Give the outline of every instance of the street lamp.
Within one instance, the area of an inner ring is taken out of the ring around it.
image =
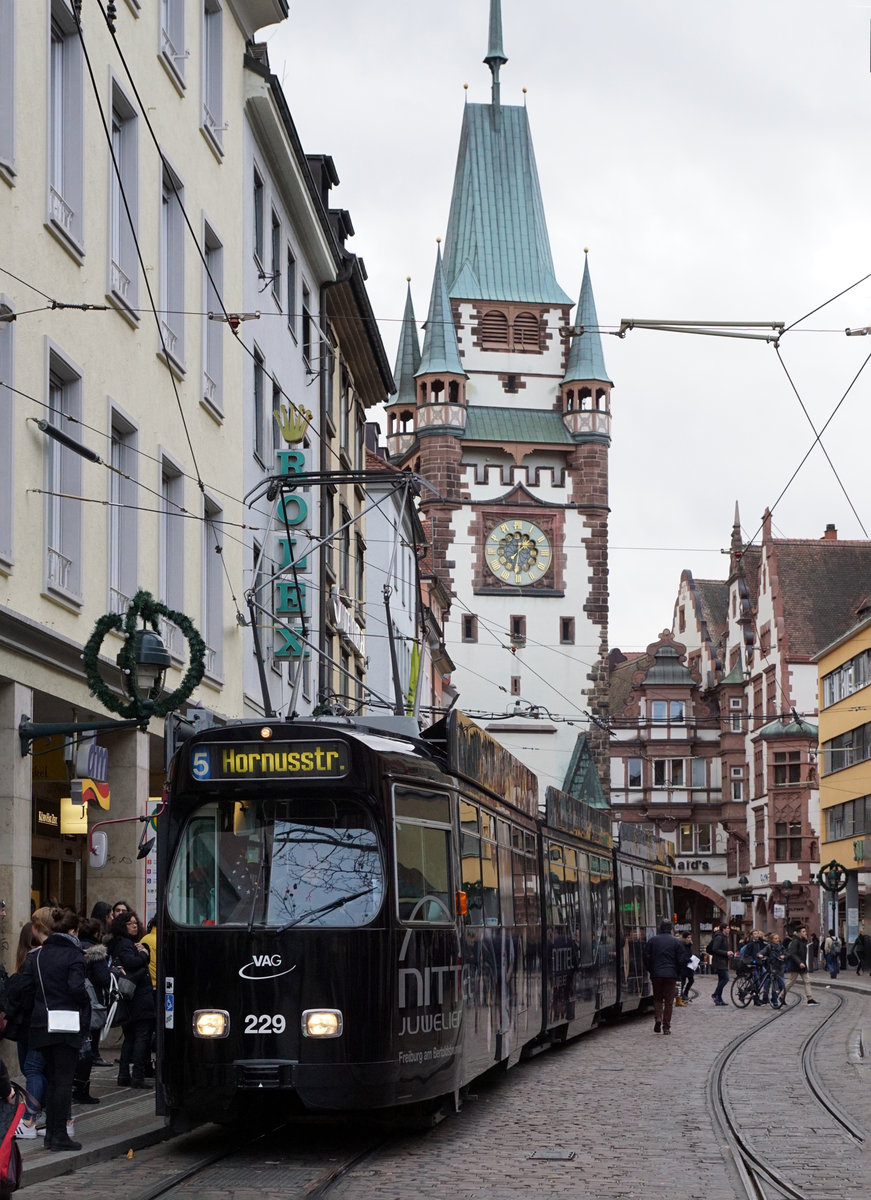
[[[154,600],[148,592],[139,591],[124,614],[106,614],[98,619],[82,655],[90,691],[111,711],[117,712],[125,719],[84,722],[34,723],[23,715],[18,727],[22,756],[26,756],[34,739],[55,735],[74,736],[79,734],[137,728],[145,732],[152,716],[162,717],[178,708],[190,695],[204,675],[205,644],[190,620],[183,614],[172,611]],[[166,697],[162,695],[165,674],[172,660],[156,628],[160,616],[170,620],[181,630],[189,645],[189,665],[180,686]],[[124,632],[124,644],[117,658],[128,700],[120,700],[104,681],[98,668],[100,647],[109,630]],[[139,619],[145,627],[136,628]]]

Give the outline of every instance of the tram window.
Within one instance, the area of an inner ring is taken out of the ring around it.
[[[523,831],[513,826],[511,828],[511,843],[512,849],[522,852],[524,847],[524,836]]]
[[[451,825],[450,798],[442,793],[434,793],[406,788],[396,787],[394,797],[395,813],[397,818],[401,817],[439,823],[446,825]]]
[[[524,835],[525,849],[525,854],[533,858],[537,858],[537,853],[536,840],[534,835],[528,833]]]
[[[454,921],[454,906],[450,881],[450,829],[410,823],[396,820],[396,862],[399,915],[401,920],[415,923],[448,924]],[[444,797],[446,809],[449,801]]]
[[[483,886],[481,856],[481,844],[478,836],[464,832],[462,836],[461,859],[462,880],[461,885],[467,896],[467,924],[474,926],[482,926],[484,922]]]
[[[478,835],[480,831],[479,826],[479,812],[477,806],[466,801],[461,800],[459,804],[460,820],[460,824],[463,835],[470,834],[474,836]]]
[[[512,877],[512,855],[509,843],[509,829],[506,823],[499,821],[499,830],[498,858],[499,872],[500,895],[503,925],[512,926],[515,922],[513,884]]]
[[[495,818],[488,812],[482,810],[480,815],[481,817],[481,830],[482,836],[494,842],[496,835]]]
[[[168,880],[168,907],[170,919],[181,925],[333,926],[346,927],[368,924],[380,909],[384,891],[383,863],[373,822],[362,806],[337,799],[299,799],[292,802],[255,800],[214,802],[194,812],[182,833]]]
[[[496,844],[482,839],[481,853],[484,923],[488,925],[498,925],[500,920],[499,889],[496,850]]]

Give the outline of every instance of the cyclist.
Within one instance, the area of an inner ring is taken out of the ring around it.
[[[756,993],[754,997],[754,1004],[758,1006],[765,1002],[760,997],[766,974],[764,954],[766,947],[765,939],[761,930],[753,929],[739,956],[742,962],[750,969]]]
[[[770,1002],[772,1007],[779,1008],[784,1003],[782,998],[784,987],[783,974],[786,957],[786,952],[777,933],[770,933],[767,938],[767,942],[763,953],[764,957],[765,975],[762,987],[762,1003]]]

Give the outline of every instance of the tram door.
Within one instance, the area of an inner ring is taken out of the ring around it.
[[[396,785],[393,792],[395,879],[398,926],[396,936],[397,983],[396,1038],[400,1081],[407,1081],[416,1096],[446,1094],[458,1086],[462,1062],[462,958],[458,932],[457,891],[454,864],[452,807],[455,799],[446,791]]]

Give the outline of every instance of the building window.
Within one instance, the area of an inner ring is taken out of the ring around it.
[[[560,617],[560,644],[574,644],[575,640],[575,618],[571,617]]]
[[[160,0],[160,56],[175,82],[183,89],[185,76],[184,71],[186,56],[184,48],[185,33],[184,28],[184,16],[185,0]]]
[[[253,373],[253,451],[262,464],[264,460],[264,400],[265,378],[264,357],[259,349],[255,344],[254,348]]]
[[[81,48],[72,14],[64,0],[52,0],[51,10],[49,115],[49,187],[48,218],[51,226],[70,242],[78,254],[83,250],[84,143],[83,138],[83,72]]]
[[[469,643],[477,642],[478,638],[478,625],[477,616],[473,614],[463,614],[461,619],[462,623],[462,641]]]
[[[775,822],[775,860],[780,862],[793,861],[802,861],[802,829],[801,822],[794,822]]]
[[[823,705],[827,707],[871,684],[871,650],[865,650],[823,677]]]
[[[310,310],[311,300],[308,288],[303,284],[302,291],[302,309],[301,318],[302,352],[305,363],[310,366],[312,362],[312,323]]]
[[[744,724],[743,701],[739,696],[738,698],[732,697],[729,701],[730,732],[743,733]]]
[[[272,209],[271,216],[271,291],[276,304],[280,308],[281,304],[282,238],[281,223],[276,211]]]
[[[862,837],[871,833],[871,796],[864,796],[833,806],[825,810],[826,824],[826,841],[834,841],[849,837]]]
[[[493,310],[483,314],[479,323],[479,335],[483,349],[503,349],[508,347],[509,341],[509,324],[507,316],[502,312]]]
[[[111,123],[112,153],[109,166],[110,189],[109,226],[110,257],[109,268],[109,289],[112,296],[126,309],[131,312],[138,307],[138,280],[139,270],[135,238],[135,233],[138,220],[138,126],[135,111],[117,85],[113,84]]]
[[[12,561],[13,545],[14,449],[13,433],[15,397],[9,386],[14,383],[13,362],[13,322],[4,318],[12,315],[13,309],[0,301],[0,562],[10,565]]]
[[[530,312],[524,312],[516,315],[513,326],[513,347],[514,351],[523,350],[540,351],[540,325],[537,316]]]
[[[158,581],[160,600],[170,609],[183,612],[185,607],[184,540],[185,523],[184,506],[184,478],[180,469],[165,457],[161,463],[160,497],[159,555]],[[173,624],[162,618],[160,632],[168,649],[174,658],[181,659],[185,650],[185,642],[180,630]]]
[[[510,694],[518,698],[521,694],[521,677],[516,675],[510,677]]]
[[[685,764],[683,759],[653,759],[653,771],[654,786],[661,788],[666,787],[681,788],[685,787]]]
[[[697,852],[701,854],[709,854],[713,852],[713,826],[709,824],[701,824],[696,826],[697,846]]]
[[[685,605],[679,605],[678,615],[679,633],[685,632],[686,628],[686,618]]]
[[[48,590],[79,602],[82,590],[81,556],[82,520],[82,504],[75,498],[81,495],[81,456],[47,436],[45,440],[46,470],[46,581]],[[71,421],[80,424],[82,412],[82,381],[80,372],[61,356],[51,351],[49,358],[49,391],[48,418],[49,424],[68,435]]]
[[[627,783],[629,788],[641,788],[643,784],[643,760],[640,758],[631,758],[627,760]]]
[[[340,589],[346,596],[351,597],[351,520],[350,513],[343,504],[340,509],[340,519],[342,527],[340,538],[340,548],[339,581]]]
[[[512,646],[517,647],[525,646],[526,642],[526,617],[522,615],[513,615],[509,617],[510,627],[510,638]]]
[[[218,416],[223,415],[223,337],[224,325],[217,319],[211,320],[208,314],[214,314],[216,318],[223,312],[221,296],[223,289],[223,245],[210,226],[205,224],[203,241],[204,257],[203,285],[205,314],[203,333],[203,400]]]
[[[823,773],[827,774],[841,770],[871,758],[871,724],[864,724],[823,743]]]
[[[221,509],[206,496],[203,503],[202,578],[202,635],[206,644],[206,674],[220,678],[223,668],[222,656],[223,644],[223,592],[222,569],[223,534]]]
[[[696,788],[703,789],[707,787],[707,759],[696,757],[691,760],[691,787]]]
[[[222,154],[223,120],[223,15],[220,0],[204,0],[203,13],[203,50],[202,79],[203,129],[217,150]]]
[[[263,270],[264,254],[264,185],[262,179],[255,166],[253,173],[254,238],[254,254],[261,271]]]
[[[288,246],[286,258],[286,297],[288,326],[292,334],[296,337],[296,259]]]
[[[283,440],[280,426],[275,414],[280,412],[283,390],[277,378],[273,377],[272,384],[272,403],[271,410],[267,416],[267,423],[272,432],[271,447],[276,470],[278,470],[276,452],[282,448]]]
[[[161,329],[165,351],[172,364],[179,370],[184,370],[184,223],[183,210],[184,188],[178,176],[164,163],[163,173],[160,234]]]
[[[14,5],[13,0],[0,0],[0,173],[10,181],[15,177],[15,48]]]
[[[801,754],[798,750],[793,752],[779,752],[774,754],[774,786],[786,786],[799,784],[801,780]]]
[[[108,582],[109,586],[108,612],[124,614],[137,590],[138,580],[137,461],[135,427],[119,413],[113,411],[111,419],[109,498]]]
[[[686,702],[682,700],[653,700],[650,704],[651,722],[656,723],[673,723],[684,724],[686,717]]]
[[[763,806],[755,810],[754,815],[755,840],[754,843],[754,866],[759,867],[764,865],[766,861],[765,830],[765,811]]]

